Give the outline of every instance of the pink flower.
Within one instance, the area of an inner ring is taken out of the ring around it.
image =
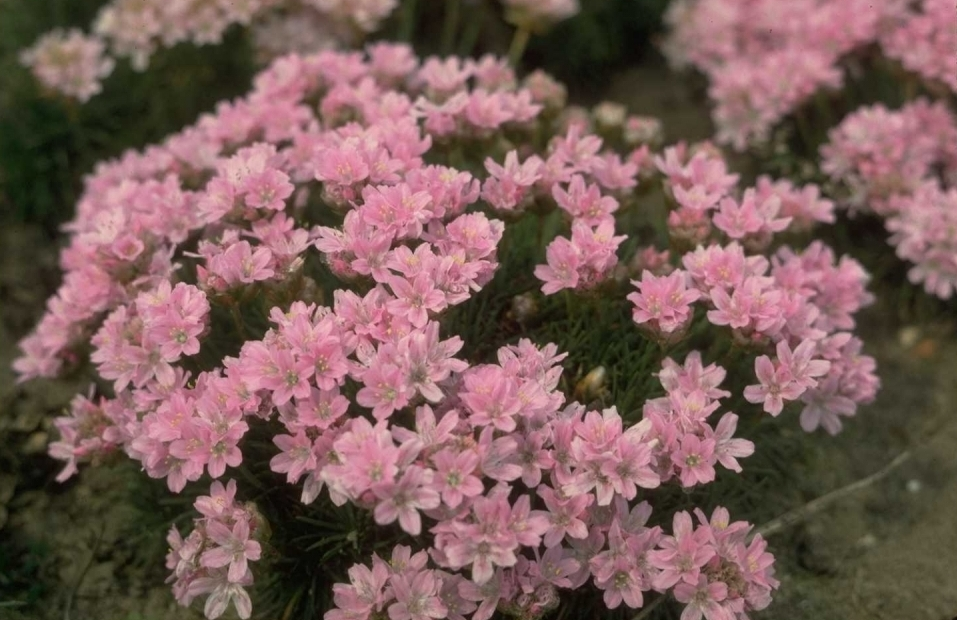
[[[363,407],[372,408],[374,417],[378,420],[387,418],[392,412],[407,405],[412,394],[404,380],[401,370],[393,364],[378,361],[361,375],[364,387],[360,389],[356,396],[356,402]]]
[[[395,350],[396,358],[405,374],[407,385],[416,390],[430,402],[439,402],[444,395],[437,383],[445,380],[453,373],[463,372],[468,366],[466,362],[451,357],[463,347],[464,343],[458,336],[440,341],[438,322],[429,322],[423,329],[414,331],[396,345]]]
[[[575,539],[585,539],[588,535],[588,528],[583,520],[587,507],[593,503],[594,496],[590,494],[582,494],[570,497],[559,496],[553,489],[542,484],[537,490],[538,494],[544,501],[548,510],[547,516],[550,522],[550,527],[545,533],[543,541],[546,547],[551,548],[560,544],[566,535]]]
[[[545,581],[559,588],[572,588],[571,576],[577,573],[581,568],[581,563],[559,544],[548,548],[539,561],[536,569]]]
[[[278,473],[287,473],[287,482],[294,485],[304,473],[315,468],[317,464],[317,460],[313,452],[313,442],[309,439],[304,431],[299,431],[295,436],[285,435],[278,435],[273,438],[273,442],[282,452],[270,459],[270,469]]]
[[[245,178],[241,186],[245,196],[245,202],[248,207],[267,209],[279,212],[285,208],[285,200],[291,196],[294,190],[293,184],[289,182],[289,175],[279,170],[271,168]]]
[[[766,354],[757,358],[755,362],[755,372],[760,384],[747,386],[744,391],[745,399],[752,403],[763,403],[764,410],[774,416],[779,415],[783,409],[784,400],[795,400],[803,394],[806,388],[794,381],[788,368],[780,364],[775,365]]]
[[[631,281],[640,291],[628,295],[627,299],[635,304],[633,319],[639,325],[648,324],[653,334],[668,334],[685,329],[690,322],[692,315],[691,304],[700,297],[700,292],[694,289],[687,289],[686,274],[683,270],[677,270],[668,275],[656,276],[648,271],[643,271],[641,281]]]
[[[232,514],[232,511],[235,506],[236,482],[230,479],[225,487],[220,481],[214,481],[211,486],[211,492],[210,496],[202,496],[198,497],[194,505],[201,514],[212,519],[227,518]]]
[[[474,427],[490,426],[509,434],[516,429],[517,425],[515,418],[521,410],[522,404],[518,396],[516,383],[502,368],[490,365],[483,365],[471,369],[463,378],[464,389],[458,395],[471,414],[469,420]]]
[[[688,487],[713,481],[715,477],[714,465],[716,458],[714,453],[716,444],[714,439],[699,439],[696,435],[687,434],[680,441],[680,448],[674,458],[675,464],[679,469],[682,486]]]
[[[652,564],[661,570],[655,580],[655,588],[670,588],[679,583],[697,584],[701,575],[701,570],[715,554],[708,529],[703,527],[694,529],[690,514],[683,511],[675,514],[673,518],[673,536],[664,536],[659,543],[661,549],[649,553],[649,558]]]
[[[719,211],[713,218],[714,224],[732,239],[746,240],[746,247],[764,248],[769,242],[772,234],[786,229],[792,220],[788,217],[777,218],[781,203],[780,199],[773,195],[761,198],[754,189],[750,188],[745,191],[740,203],[730,198],[725,198],[720,202]]]
[[[710,298],[716,309],[708,311],[707,316],[709,321],[715,325],[727,325],[735,329],[745,329],[751,324],[750,309],[750,299],[742,289],[736,289],[730,296],[723,288],[715,288],[710,291]]]
[[[411,577],[401,573],[393,576],[390,582],[397,602],[389,606],[388,611],[390,620],[428,620],[432,618],[443,618],[447,617],[448,610],[437,596],[440,583],[435,577],[433,571],[425,570],[418,573]]]
[[[442,449],[431,458],[436,471],[433,478],[436,490],[440,493],[444,503],[451,508],[455,508],[461,504],[464,498],[474,497],[482,493],[484,488],[480,479],[473,475],[479,464],[479,457],[474,451],[468,450],[456,454],[447,449]]]
[[[338,609],[328,611],[325,615],[325,620],[352,620],[356,618],[367,617],[370,613],[381,610],[387,600],[387,595],[383,590],[389,580],[390,575],[388,565],[374,554],[371,571],[367,566],[359,564],[353,565],[348,571],[350,581],[349,585],[338,583],[333,585],[334,603]]]
[[[347,144],[337,148],[328,148],[319,152],[315,161],[316,165],[315,176],[317,180],[332,183],[343,186],[351,186],[365,181],[369,175],[369,166],[354,145]]]
[[[817,385],[816,377],[825,376],[832,364],[826,360],[816,359],[812,360],[812,356],[816,355],[817,343],[810,340],[804,340],[792,352],[786,340],[780,340],[776,347],[778,364],[789,373],[793,382],[805,388],[811,388]]]
[[[271,251],[267,248],[260,246],[253,250],[248,241],[240,241],[231,245],[220,254],[208,258],[208,271],[204,269],[200,279],[208,281],[210,276],[218,278],[224,283],[226,288],[240,284],[246,284],[258,281],[270,279],[275,276],[275,271],[271,268],[273,260]]]
[[[661,529],[645,530],[638,534],[622,531],[619,521],[615,519],[612,523],[608,533],[608,550],[600,553],[590,559],[589,564],[597,587],[604,591],[603,599],[608,609],[615,609],[623,602],[633,610],[643,606],[643,591],[651,589],[652,584],[649,575],[646,553],[655,545]]]
[[[715,454],[719,463],[726,468],[739,473],[743,470],[736,459],[750,456],[754,453],[755,447],[752,441],[733,437],[738,421],[738,416],[730,412],[723,415],[719,421],[714,431],[713,438],[716,442]]]
[[[387,303],[387,307],[390,312],[404,316],[417,328],[423,328],[428,321],[429,312],[438,313],[446,307],[445,297],[440,291],[436,290],[434,281],[430,275],[425,273],[420,273],[411,282],[404,277],[396,276],[391,277],[388,282],[397,298]]]
[[[356,418],[348,429],[332,444],[343,464],[339,466],[330,466],[322,470],[327,479],[333,479],[350,493],[350,497],[359,497],[377,485],[387,485],[393,482],[399,470],[400,450],[395,447],[391,435],[381,422],[373,428],[364,418]]]
[[[485,161],[485,166],[490,175],[483,185],[482,190],[482,197],[491,204],[493,208],[504,211],[521,210],[525,208],[528,197],[528,191],[540,177],[540,169],[542,165],[542,160],[536,156],[530,157],[523,163],[519,165],[517,152],[513,150],[507,154],[503,166],[488,157]]]
[[[200,561],[205,567],[218,568],[228,565],[228,580],[233,583],[240,583],[245,577],[248,570],[248,560],[258,560],[262,551],[259,543],[249,538],[250,532],[248,520],[244,517],[236,520],[231,530],[224,524],[218,521],[212,521],[207,524],[206,531],[207,536],[219,546],[204,552]]]
[[[553,185],[552,194],[558,205],[574,219],[580,219],[590,226],[595,226],[610,219],[619,206],[618,201],[609,196],[602,196],[597,185],[590,185],[586,187],[584,179],[581,175],[574,175],[569,183],[568,190],[563,190],[559,184]]]
[[[204,607],[204,615],[210,620],[214,620],[223,614],[230,604],[234,605],[237,615],[243,620],[248,619],[252,613],[252,605],[250,597],[241,583],[219,583],[208,597]]]
[[[102,90],[101,80],[111,74],[115,64],[114,60],[106,55],[107,48],[106,41],[96,36],[86,36],[76,28],[66,31],[58,29],[45,34],[29,48],[20,54],[21,63],[30,68],[34,75],[45,87],[62,93],[83,103]]]
[[[858,406],[855,401],[841,392],[841,376],[833,375],[824,380],[816,387],[802,393],[801,400],[805,405],[800,417],[801,428],[807,432],[812,432],[819,426],[823,427],[829,434],[836,435],[842,428],[841,416],[853,416]]]
[[[424,191],[412,192],[406,183],[395,185],[368,187],[361,193],[364,203],[359,211],[364,222],[394,235],[398,238],[417,238],[421,236],[424,224],[433,218],[430,208],[432,199],[429,193]]]
[[[726,377],[727,371],[717,364],[711,364],[705,367],[702,363],[700,351],[691,351],[685,360],[684,365],[680,366],[670,358],[666,358],[662,364],[662,369],[658,374],[661,384],[668,392],[683,391],[688,393],[701,390],[709,399],[719,399],[731,396],[730,392],[718,388]]]
[[[490,581],[495,573],[494,566],[507,567],[514,566],[517,561],[515,553],[518,543],[513,535],[509,535],[506,526],[511,516],[511,511],[507,499],[500,492],[489,497],[477,496],[472,507],[475,524],[468,524],[456,521],[452,523],[456,537],[443,549],[451,566],[455,568],[471,565],[472,571],[472,580],[478,585],[482,585]]]
[[[731,620],[735,615],[719,603],[726,599],[728,591],[726,584],[720,581],[709,582],[705,575],[700,575],[696,583],[691,584],[686,582],[679,583],[674,588],[674,595],[676,600],[686,604],[679,620],[700,620],[703,616],[707,620]]]
[[[398,520],[403,530],[415,537],[421,533],[421,520],[419,509],[432,509],[438,507],[441,501],[439,493],[430,487],[433,475],[433,471],[416,466],[409,466],[398,481],[384,481],[373,486],[373,491],[379,500],[374,512],[376,522],[384,525]]]
[[[544,283],[541,289],[544,294],[550,295],[566,288],[577,288],[579,281],[579,274],[578,270],[582,259],[580,250],[567,239],[563,237],[557,237],[548,246],[546,250],[547,265],[537,265],[533,274]]]

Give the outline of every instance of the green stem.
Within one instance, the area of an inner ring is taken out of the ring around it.
[[[632,618],[632,620],[643,620],[651,615],[653,611],[665,601],[667,597],[666,595],[661,595],[643,608],[639,613]]]
[[[798,110],[795,115],[800,137],[806,152],[810,152],[813,143],[809,125],[806,118],[803,110]]]
[[[464,57],[471,56],[477,42],[486,17],[484,10],[484,5],[480,4],[469,10],[470,15],[466,20],[465,28],[457,47],[457,54]]]
[[[515,32],[511,43],[508,55],[509,61],[513,68],[517,67],[524,53],[530,39],[531,31],[525,26],[520,26]]]
[[[402,4],[400,19],[400,24],[398,34],[398,40],[406,42],[411,42],[413,38],[416,23],[417,7],[417,0],[406,0]]]
[[[443,30],[441,41],[441,49],[443,56],[452,53],[456,35],[461,18],[461,0],[446,0],[446,9],[444,17]]]
[[[238,302],[230,305],[230,314],[242,340],[244,341],[249,340],[239,308]]]

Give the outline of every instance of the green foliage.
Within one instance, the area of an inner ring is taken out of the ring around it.
[[[9,609],[28,608],[38,603],[49,594],[47,584],[38,579],[38,575],[49,553],[49,549],[43,544],[32,541],[26,541],[3,536],[0,540],[0,609]]]
[[[82,187],[82,176],[92,171],[97,162],[158,141],[192,121],[218,101],[236,96],[247,90],[253,69],[245,30],[235,27],[229,31],[223,44],[201,47],[185,44],[156,53],[147,72],[137,73],[122,59],[101,92],[84,105],[44,91],[18,61],[19,52],[53,27],[88,29],[105,0],[1,0],[0,5],[0,75],[4,75],[0,103],[0,217],[41,224],[50,232],[70,218]],[[534,37],[527,56],[528,66],[541,66],[584,92],[607,78],[610,72],[639,57],[649,47],[651,34],[658,32],[666,0],[590,0],[583,3],[581,15],[560,24],[544,36]],[[377,36],[412,41],[420,53],[505,53],[512,29],[501,21],[500,8],[493,2],[448,1],[438,13],[429,3],[407,0]]]
[[[635,63],[652,49],[655,36],[663,30],[662,17],[670,0],[580,0],[581,10],[578,15],[557,24],[546,32],[532,37],[522,63],[526,69],[541,68],[566,83],[578,99],[591,100],[596,87],[603,89],[613,73]],[[506,56],[515,28],[504,21],[502,3],[492,0],[446,0],[440,3],[423,0],[403,0],[400,7],[374,38],[406,41],[412,44],[420,56],[453,54],[475,56],[487,53]]]
[[[654,38],[662,29],[662,17],[669,0],[581,0],[581,13],[573,18],[558,24],[544,36],[533,38],[526,58],[528,66],[541,67],[569,85],[573,92],[581,93],[585,98],[597,88],[604,89],[612,73],[634,63],[652,50]]]
[[[147,72],[134,72],[127,61],[120,60],[114,73],[105,81],[103,92],[83,105],[43,91],[26,68],[19,64],[18,53],[53,27],[87,29],[104,0],[0,0],[0,74],[3,78],[0,99],[0,217],[41,224],[50,232],[71,216],[81,188],[82,175],[91,172],[96,162],[157,141],[196,119],[201,112],[211,110],[216,102],[246,92],[252,73],[251,55],[242,30],[231,29],[222,45],[201,47],[182,45],[155,55]]]

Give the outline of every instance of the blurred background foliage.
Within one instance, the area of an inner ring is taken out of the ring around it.
[[[186,43],[155,54],[147,71],[137,74],[124,59],[103,85],[103,91],[82,105],[43,90],[19,61],[19,53],[52,28],[80,28],[87,32],[104,0],[0,0],[0,220],[40,225],[51,238],[62,223],[70,219],[82,188],[82,176],[91,172],[97,162],[158,141],[195,120],[201,112],[212,110],[218,101],[239,96],[247,90],[256,67],[250,38],[244,29],[232,27],[221,45],[197,47]],[[523,60],[524,68],[540,67],[568,83],[574,101],[593,103],[615,71],[635,62],[652,49],[652,36],[659,31],[666,0],[585,0],[580,14],[532,40]],[[406,0],[376,37],[410,41],[420,54],[506,54],[514,29],[502,20],[500,4],[487,0]]]
[[[540,67],[567,83],[574,99],[594,104],[598,94],[605,91],[609,80],[615,72],[633,66],[655,52],[655,43],[663,27],[662,19],[669,0],[581,0],[582,12],[574,18],[558,24],[544,36],[532,39],[525,59],[529,66]]]
[[[70,218],[82,186],[82,176],[92,171],[98,161],[116,156],[130,148],[139,148],[156,141],[192,121],[203,111],[211,110],[216,102],[247,91],[253,71],[250,49],[240,31],[232,29],[222,45],[199,48],[183,45],[156,54],[146,72],[136,73],[124,60],[105,82],[103,92],[82,105],[43,91],[19,60],[19,52],[52,28],[88,28],[104,0],[0,0],[0,199],[0,219],[38,224],[52,235],[59,225]]]

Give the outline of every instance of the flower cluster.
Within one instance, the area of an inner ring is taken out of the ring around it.
[[[190,0],[175,3],[137,0],[113,0],[100,10],[92,27],[93,32],[107,41],[114,56],[129,58],[135,68],[141,70],[146,68],[152,55],[161,47],[170,47],[181,42],[188,41],[197,44],[210,44],[220,42],[226,30],[233,24],[248,24],[263,11],[277,4],[280,0],[243,0],[235,2],[218,2],[207,0]]]
[[[931,180],[938,180],[951,184],[957,181],[957,120],[942,102],[933,104],[923,99],[918,99],[893,112],[881,104],[858,109],[829,132],[829,140],[821,149],[821,169],[833,180],[844,186],[848,195],[843,204],[853,211],[871,211],[884,216],[894,212],[891,198],[912,193],[923,184]]]
[[[851,71],[845,71],[846,60],[856,54],[867,54],[868,46],[877,45],[887,57],[899,60],[905,68],[923,79],[957,89],[952,53],[957,45],[957,16],[945,0],[923,0],[919,2],[852,0],[833,2],[826,0],[800,0],[782,4],[773,0],[678,0],[671,5],[667,16],[672,32],[664,50],[674,67],[692,66],[706,74],[709,79],[719,140],[741,150],[753,144],[767,141],[774,126],[823,89],[838,89]]]
[[[890,241],[894,246],[898,257],[915,265],[908,272],[909,280],[916,285],[922,283],[927,292],[942,299],[950,299],[957,291],[957,188],[951,187],[944,189],[933,183],[924,183],[912,195],[902,196],[895,201],[894,212],[886,221],[886,227],[891,233]]]
[[[925,0],[919,3],[913,3],[897,27],[884,32],[880,41],[881,47],[887,56],[898,61],[908,70],[928,80],[939,82],[947,87],[952,91],[957,92],[957,73],[954,69],[953,55],[957,45],[957,15],[947,0]]]
[[[388,562],[375,555],[371,567],[356,564],[349,572],[350,584],[336,584],[335,595],[336,608],[325,615],[326,620],[369,618],[381,612],[392,620],[424,618],[489,618],[496,609],[524,617],[538,617],[559,607],[558,589],[579,586],[591,577],[603,593],[606,606],[642,608],[644,591],[672,591],[676,600],[686,605],[684,615],[691,618],[712,617],[743,617],[748,611],[762,609],[770,602],[770,592],[780,584],[773,578],[772,557],[766,550],[766,543],[759,534],[747,541],[751,526],[744,522],[730,522],[727,510],[717,507],[710,520],[696,508],[699,525],[695,527],[687,511],[675,514],[673,535],[665,535],[659,526],[646,527],[652,509],[645,501],[629,511],[626,503],[619,502],[570,550],[555,545],[533,560],[523,558],[510,570],[497,569],[493,576],[481,586],[441,569],[428,568],[428,556],[423,552],[412,554],[408,547],[397,546]],[[607,549],[595,553],[607,537]]]
[[[842,205],[854,212],[871,212],[884,218],[899,257],[915,265],[908,274],[913,283],[923,283],[927,292],[946,299],[952,295],[957,285],[957,237],[953,224],[953,188],[957,186],[957,118],[941,103],[932,104],[919,98],[894,112],[879,104],[863,108],[848,116],[829,133],[829,142],[821,148],[822,170],[838,183],[847,196]]]
[[[859,264],[845,256],[838,261],[830,249],[816,241],[801,253],[783,245],[769,259],[759,253],[771,244],[774,234],[784,231],[796,220],[804,227],[816,221],[833,221],[833,204],[820,198],[816,191],[799,191],[786,183],[774,183],[765,177],[737,198],[733,194],[737,178],[728,174],[723,161],[704,148],[689,158],[680,147],[669,147],[657,161],[676,204],[667,221],[673,237],[698,244],[681,257],[681,267],[660,276],[645,270],[628,299],[634,303],[633,320],[653,337],[665,343],[682,338],[691,323],[696,302],[706,308],[706,320],[716,327],[730,327],[734,341],[743,346],[774,346],[778,355],[775,361],[765,354],[756,359],[755,370],[760,384],[748,387],[743,394],[750,402],[762,403],[766,412],[778,416],[785,401],[804,400],[803,427],[809,431],[821,426],[833,433],[840,429],[839,416],[853,415],[857,403],[871,402],[879,385],[873,373],[873,360],[858,360],[859,341],[847,331],[854,328],[853,314],[873,300],[864,288],[868,277]],[[828,374],[826,381],[816,379]]]
[[[94,36],[87,36],[78,30],[74,29],[68,31],[54,30],[47,33],[35,42],[33,46],[21,52],[20,60],[23,65],[29,67],[40,84],[49,89],[84,102],[100,92],[102,88],[101,80],[107,77],[114,69],[114,61],[106,55],[106,46],[103,40]]]
[[[254,28],[256,47],[262,55],[270,59],[293,51],[314,52],[329,46],[353,45],[357,33],[372,33],[397,7],[400,0],[235,0],[227,2],[216,0],[184,0],[176,3],[159,0],[111,0],[99,12],[91,28],[93,34],[85,35],[77,29],[66,32],[55,30],[43,35],[33,46],[22,53],[21,60],[45,87],[84,102],[101,91],[101,80],[112,72],[116,58],[128,58],[136,70],[146,70],[151,58],[158,50],[186,42],[198,45],[219,44],[228,29],[235,25]]]
[[[167,537],[170,549],[167,558],[167,567],[172,573],[170,579],[175,597],[180,604],[187,606],[198,597],[206,595],[204,614],[211,620],[220,617],[231,604],[241,618],[249,618],[252,611],[252,602],[246,589],[253,581],[249,562],[260,560],[262,552],[263,522],[253,507],[240,505],[236,500],[236,482],[230,479],[225,487],[220,481],[213,481],[209,496],[200,496],[195,503],[195,508],[203,517],[194,520],[193,529],[185,539],[174,526]]]
[[[174,2],[162,0],[110,0],[98,13],[88,36],[75,29],[68,32],[54,30],[44,35],[30,48],[22,53],[22,61],[45,87],[84,102],[101,91],[101,80],[111,73],[118,58],[128,59],[137,71],[146,70],[152,56],[161,50],[186,42],[196,45],[220,44],[230,27],[241,26],[250,29],[258,58],[268,61],[290,53],[314,53],[326,49],[358,47],[398,9],[401,0],[181,0]],[[509,0],[503,2],[504,18],[526,33],[543,31],[555,23],[572,17],[580,11],[578,0]],[[455,80],[454,72],[442,77]]]
[[[778,586],[771,567],[774,558],[766,551],[766,543],[760,535],[753,535],[748,543],[750,526],[744,522],[731,522],[727,510],[718,507],[709,520],[699,508],[694,511],[699,523],[696,528],[687,512],[680,512],[674,515],[673,536],[664,536],[659,544],[661,549],[648,554],[652,565],[661,570],[656,580],[656,588],[672,583],[675,599],[686,604],[684,615],[690,618],[743,617],[749,609],[763,609],[770,601],[770,592]]]
[[[686,567],[685,523],[677,516],[674,537],[664,535],[660,527],[646,527],[653,508],[645,501],[632,505],[641,489],[652,489],[676,476],[686,488],[714,480],[716,463],[740,472],[737,458],[751,455],[753,443],[733,436],[738,417],[726,412],[715,429],[705,420],[717,407],[725,371],[714,364],[703,368],[699,354],[691,354],[683,367],[668,359],[660,375],[669,395],[647,402],[643,421],[628,428],[615,408],[592,412],[575,403],[562,408],[564,397],[555,390],[560,372],[554,346],[538,349],[525,340],[518,345],[499,349],[499,364],[473,366],[462,373],[456,389],[433,409],[425,404],[416,410],[415,430],[357,419],[343,426],[332,443],[333,461],[309,458],[309,466],[319,467],[332,495],[370,506],[378,523],[398,522],[404,531],[417,536],[428,518],[435,541],[428,555],[397,547],[389,564],[375,557],[371,569],[358,564],[350,572],[350,584],[335,586],[337,608],[326,614],[327,620],[370,617],[385,610],[390,618],[453,617],[489,618],[496,608],[535,615],[555,608],[559,590],[579,588],[591,579],[609,607],[643,607],[643,592],[674,590],[675,596],[694,610],[696,587],[726,588],[717,599],[738,612],[762,608],[770,602],[770,590],[776,586],[760,536],[745,546],[746,523],[727,524],[727,511],[719,511],[694,534],[696,566]]]
[[[558,605],[558,590],[597,587],[609,607],[643,607],[645,592],[670,593],[694,614],[743,616],[767,605],[777,584],[762,540],[720,510],[694,528],[689,515],[654,514],[655,522],[675,521],[671,534],[651,524],[655,488],[667,483],[691,490],[715,481],[720,467],[737,473],[756,446],[735,434],[739,415],[723,409],[730,398],[749,410],[748,399],[776,416],[788,400],[804,401],[803,428],[835,431],[877,388],[873,364],[852,334],[854,313],[869,300],[862,268],[816,241],[803,250],[775,246],[775,234],[831,219],[833,206],[814,190],[764,178],[743,192],[714,148],[674,147],[652,154],[655,125],[601,108],[593,114],[559,114],[564,90],[542,73],[520,80],[501,59],[417,58],[408,46],[380,43],[363,52],[329,52],[281,58],[256,77],[254,89],[159,144],[100,165],[89,178],[60,261],[67,275],[14,365],[22,380],[59,374],[88,356],[101,378],[112,383],[113,397],[77,398],[50,452],[66,463],[61,480],[75,473],[77,465],[123,451],[176,493],[203,479],[223,479],[240,465],[285,478],[303,503],[366,510],[386,540],[400,532],[415,538],[417,549],[397,546],[390,561],[352,567],[349,584],[336,585],[329,620],[387,615],[392,620],[455,617],[486,620],[497,610],[534,618]],[[586,291],[626,310],[630,299],[639,328],[666,347],[678,343],[699,325],[755,366],[758,385],[735,376],[735,393],[720,388],[728,373],[687,342],[680,363],[660,353],[662,395],[650,394],[635,412],[570,403],[561,389],[564,354],[556,344],[468,342],[450,328],[450,309],[471,304],[509,257],[506,235],[512,222],[537,216],[560,227],[535,270],[543,293]],[[230,603],[243,618],[251,614],[249,563],[267,557],[266,522],[238,484],[217,482],[195,505],[204,516],[185,540],[170,535],[173,591],[183,605],[205,596],[207,617],[218,617]],[[636,187],[658,173],[665,177],[671,251],[645,244],[630,261],[620,257],[629,231],[618,213],[639,207]],[[637,292],[627,297],[615,276],[629,267],[644,269]],[[494,358],[468,359],[476,344],[486,345]]]

